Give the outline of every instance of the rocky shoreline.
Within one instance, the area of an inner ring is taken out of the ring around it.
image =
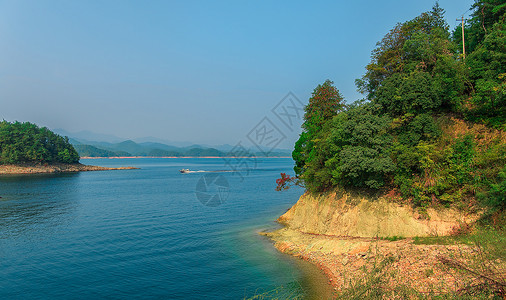
[[[120,170],[139,169],[134,167],[121,167],[115,168],[96,166],[86,165],[78,163],[76,164],[66,164],[62,163],[46,164],[32,164],[24,163],[26,164],[6,165],[0,165],[0,174],[31,174],[54,173],[81,172],[86,171],[95,171],[116,170]]]
[[[451,225],[447,218],[465,217],[454,213],[442,216],[446,212],[438,211],[439,215],[433,214],[433,218],[438,220],[431,223],[419,220],[419,216],[409,217],[410,212],[407,208],[378,200],[366,204],[363,199],[351,199],[333,194],[317,198],[304,194],[297,203],[277,220],[285,227],[273,232],[260,233],[271,239],[279,251],[308,261],[316,265],[327,275],[329,282],[338,294],[359,284],[380,283],[390,289],[405,288],[422,295],[455,292],[465,287],[473,278],[457,272],[447,266],[448,260],[457,259],[462,262],[470,261],[478,254],[476,248],[470,245],[428,245],[415,243],[415,238],[401,237],[409,227],[419,223],[418,234],[405,236],[431,236],[430,232],[449,234],[459,219],[454,219]],[[394,233],[401,232],[396,238]],[[476,218],[468,216],[468,220]],[[374,214],[380,217],[374,219]]]
[[[394,290],[400,286],[407,287],[423,294],[428,294],[435,291],[445,293],[457,291],[466,285],[471,278],[467,278],[450,269],[443,263],[442,259],[456,257],[471,257],[475,251],[470,245],[416,245],[411,238],[393,241],[372,238],[328,236],[323,236],[293,231],[285,228],[274,233],[262,233],[274,241],[274,245],[279,251],[313,263],[324,272],[336,292],[341,292],[358,283],[377,280],[381,276],[385,281],[385,285]],[[383,264],[383,269],[374,269]]]

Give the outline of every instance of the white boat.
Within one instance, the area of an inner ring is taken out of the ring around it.
[[[183,173],[190,173],[190,170],[188,169],[181,169],[180,172]]]

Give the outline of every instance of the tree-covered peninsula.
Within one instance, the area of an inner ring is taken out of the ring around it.
[[[50,173],[65,172],[94,171],[125,169],[136,169],[131,167],[112,168],[95,166],[84,165],[79,163],[80,156],[70,143],[68,137],[63,137],[54,133],[45,127],[40,127],[32,123],[26,122],[12,122],[2,121],[0,124],[0,174]]]
[[[464,27],[466,52],[463,51],[461,26],[450,32],[439,5],[409,21],[398,24],[378,43],[363,77],[355,82],[366,98],[347,105],[333,82],[328,80],[316,87],[306,107],[301,135],[294,147],[295,177],[283,173],[277,181],[279,191],[294,184],[303,186],[306,190],[297,203],[277,220],[286,227],[268,234],[280,251],[292,254],[315,263],[328,275],[339,299],[506,299],[506,284],[504,273],[506,262],[506,4],[503,0],[476,0],[472,7],[472,17]]]
[[[306,107],[303,131],[293,150],[296,174],[310,192],[324,192],[335,188],[381,192],[395,198],[401,198],[421,208],[434,204],[458,204],[473,205],[479,202],[495,209],[504,209],[506,204],[506,80],[506,6],[502,0],[480,0],[474,4],[472,18],[464,28],[469,40],[464,57],[460,27],[451,32],[443,17],[444,11],[436,4],[433,9],[411,20],[397,25],[378,43],[372,54],[372,61],[367,65],[365,75],[356,81],[358,87],[367,98],[345,106],[342,96],[332,82],[327,81],[316,88]]]
[[[70,164],[79,162],[79,156],[77,152],[69,142],[68,138],[57,135],[45,127],[38,127],[37,125],[27,122],[12,122],[2,121],[0,124],[0,164],[40,163],[66,163]]]

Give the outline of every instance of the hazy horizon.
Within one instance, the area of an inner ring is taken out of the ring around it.
[[[60,135],[75,139],[78,141],[87,142],[104,142],[114,144],[124,142],[130,140],[140,144],[145,143],[162,143],[170,146],[183,147],[194,146],[194,145],[206,147],[232,148],[240,142],[242,146],[253,149],[255,151],[260,151],[254,149],[256,148],[250,141],[239,141],[234,144],[228,143],[201,143],[194,141],[186,140],[188,141],[178,140],[169,140],[150,136],[134,137],[135,138],[117,136],[110,134],[105,134],[86,130],[78,132],[69,132],[61,128],[50,129]],[[280,146],[275,148],[275,150],[291,150],[292,147],[286,148]]]
[[[399,22],[404,22],[430,9],[436,1],[429,0],[410,2],[392,0],[388,1],[356,1],[344,3],[325,1],[316,3],[294,2],[287,4],[264,1],[234,2],[177,2],[161,1],[139,2],[109,1],[0,1],[0,97],[2,104],[0,118],[10,121],[28,121],[53,129],[61,128],[71,132],[88,131],[132,139],[150,136],[164,140],[219,145],[250,141],[258,126],[274,126],[279,134],[277,148],[290,148],[300,132],[300,115],[285,121],[279,114],[283,105],[277,106],[289,93],[305,105],[315,86],[327,79],[333,80],[349,104],[362,97],[356,90],[354,80],[362,76],[376,43]],[[451,28],[455,27],[457,18],[467,12],[473,1],[441,0],[439,5],[446,10],[446,18]]]

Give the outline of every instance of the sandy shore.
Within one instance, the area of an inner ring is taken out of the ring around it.
[[[55,164],[28,164],[6,165],[0,165],[0,174],[31,174],[50,173],[71,172],[94,171],[115,170],[138,169],[133,167],[124,167],[114,168],[95,166],[79,164],[69,164],[57,163]]]

